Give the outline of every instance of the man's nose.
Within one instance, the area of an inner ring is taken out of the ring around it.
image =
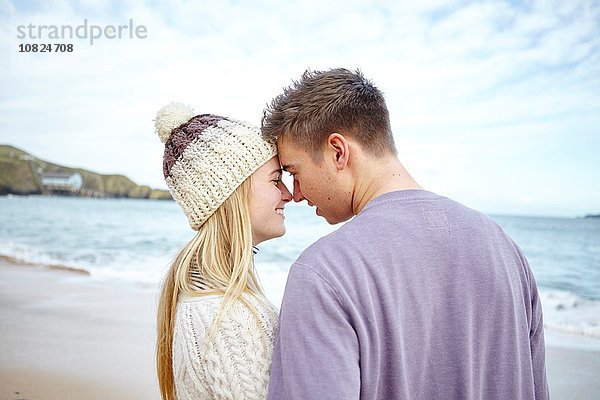
[[[304,200],[305,200],[305,198],[301,191],[299,182],[295,179],[294,178],[293,189],[293,198],[295,202],[300,202]]]

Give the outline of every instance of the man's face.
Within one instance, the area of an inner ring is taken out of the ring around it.
[[[282,137],[277,141],[279,155],[282,167],[293,176],[293,198],[295,202],[307,201],[310,206],[316,206],[316,214],[326,219],[327,223],[334,224],[348,220],[352,215],[351,206],[341,187],[338,172],[331,161],[330,163],[325,150],[323,160],[315,162],[308,151],[302,148],[291,140]]]

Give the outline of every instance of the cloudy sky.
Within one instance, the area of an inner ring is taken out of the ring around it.
[[[489,213],[570,216],[600,212],[600,3],[596,1],[417,1],[329,2],[304,0],[296,2],[186,1],[0,1],[0,143],[17,146],[45,160],[104,173],[122,173],[139,183],[166,189],[161,172],[162,145],[153,131],[154,112],[173,99],[191,104],[198,113],[217,113],[259,124],[264,105],[307,68],[315,70],[337,67],[360,68],[386,95],[401,160],[424,187]],[[88,26],[143,25],[147,31],[147,38],[100,38],[90,45],[88,39],[17,38],[19,25],[81,26],[86,18]],[[19,53],[20,43],[73,43],[72,53]]]

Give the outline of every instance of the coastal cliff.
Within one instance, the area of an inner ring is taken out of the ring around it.
[[[130,179],[122,175],[103,175],[82,169],[65,167],[39,159],[20,149],[9,145],[0,145],[0,195],[14,194],[19,195],[31,195],[40,194],[88,197],[126,198],[149,199],[173,199],[168,191],[138,185]]]

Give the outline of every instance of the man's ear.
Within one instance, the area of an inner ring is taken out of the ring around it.
[[[347,139],[341,134],[337,133],[333,133],[328,136],[327,142],[327,153],[333,160],[337,169],[342,171],[346,166],[348,162],[350,154],[350,148]]]

